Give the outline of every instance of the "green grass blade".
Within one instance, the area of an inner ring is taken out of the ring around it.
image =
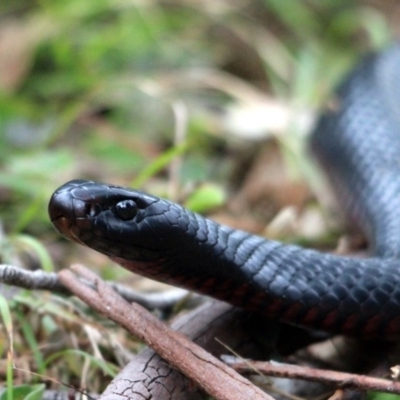
[[[11,314],[8,302],[4,296],[0,295],[0,311],[5,328],[8,336],[9,342],[9,347],[7,355],[7,371],[6,375],[7,385],[6,396],[7,400],[13,400],[14,396],[13,395],[13,371],[14,367],[13,362],[13,326]]]
[[[167,166],[175,158],[185,153],[188,148],[188,143],[183,143],[183,144],[173,147],[162,154],[145,168],[131,183],[131,187],[140,187],[150,178],[158,173]]]

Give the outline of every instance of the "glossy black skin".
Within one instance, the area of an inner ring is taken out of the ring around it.
[[[397,44],[377,56],[370,56],[356,68],[338,89],[332,111],[328,111],[320,119],[311,137],[311,147],[328,173],[338,196],[346,208],[351,220],[359,224],[371,243],[372,252],[378,256],[388,258],[400,256],[400,81],[399,77],[400,65],[400,45]]]
[[[400,69],[400,48],[394,47],[377,58],[367,59],[338,90],[337,109],[322,116],[312,136],[311,144],[323,164],[329,166],[328,171],[350,214],[367,232],[378,256],[363,260],[330,255],[290,245],[286,245],[217,224],[168,201],[134,190],[87,181],[71,181],[57,190],[50,201],[49,208],[50,217],[58,230],[65,236],[105,254],[125,267],[140,274],[210,295],[248,309],[301,326],[365,337],[391,338],[400,335],[400,263],[397,257],[400,246],[400,136],[394,99],[399,93],[396,87],[389,88],[380,81],[381,74]],[[138,207],[132,206],[132,215],[122,210],[129,199]]]

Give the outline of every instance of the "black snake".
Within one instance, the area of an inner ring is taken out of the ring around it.
[[[373,254],[371,258],[364,259],[336,256],[273,241],[221,225],[189,211],[178,205],[136,190],[76,179],[61,186],[52,196],[49,206],[50,217],[57,230],[68,238],[99,251],[126,268],[145,276],[210,295],[247,309],[294,324],[317,329],[365,337],[389,338],[400,335],[400,80],[397,76],[400,70],[400,45],[395,45],[378,55],[367,57],[349,76],[337,91],[334,107],[321,116],[311,136],[311,147],[325,168],[350,218],[358,223],[370,241]]]

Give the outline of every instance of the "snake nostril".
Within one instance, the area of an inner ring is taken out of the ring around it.
[[[95,203],[86,203],[85,206],[85,212],[86,216],[91,217],[91,218],[95,217],[100,213],[101,209],[99,205]]]

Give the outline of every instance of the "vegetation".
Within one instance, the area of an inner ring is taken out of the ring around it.
[[[309,128],[307,122],[323,104],[340,78],[363,53],[385,46],[390,41],[391,33],[383,12],[356,0],[286,0],[193,2],[186,0],[164,1],[88,0],[43,0],[34,2],[15,0],[1,4],[0,45],[0,214],[3,231],[0,236],[1,262],[55,271],[75,261],[85,262],[106,278],[116,280],[130,276],[104,258],[67,243],[54,232],[47,216],[47,203],[53,191],[67,180],[79,177],[136,186],[183,203],[200,212],[223,210],[243,183],[243,165],[246,169],[262,143],[277,141],[293,177],[306,177],[314,188],[317,182],[304,153],[304,137]],[[141,345],[84,308],[79,302],[48,293],[6,289],[0,297],[0,309],[4,323],[0,336],[2,360],[0,371],[2,381],[10,387],[25,384],[13,398],[25,397],[29,393],[40,398],[44,377],[51,377],[51,386],[59,389],[63,385],[87,388],[94,393],[104,389],[103,374],[111,376],[117,371],[120,360],[113,350],[113,344],[118,343],[127,351],[137,351]],[[2,396],[12,398],[10,391]]]

